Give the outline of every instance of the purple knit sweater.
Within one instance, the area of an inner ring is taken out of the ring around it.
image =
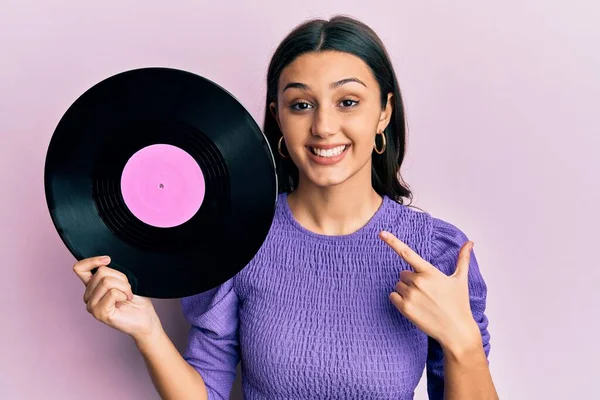
[[[406,243],[425,259],[447,274],[454,272],[460,247],[468,240],[465,234],[453,225],[385,197],[381,207],[366,225],[352,234],[341,236],[320,235],[304,229],[294,218],[288,205],[286,194],[280,194],[274,220],[265,243],[250,263],[240,272],[224,284],[207,292],[182,299],[183,312],[191,326],[188,345],[183,356],[202,376],[208,389],[210,400],[229,398],[238,362],[242,363],[242,384],[245,399],[410,399],[426,367],[429,399],[443,399],[443,354],[439,345],[417,328],[392,305],[388,297],[399,278],[400,271],[410,267],[392,249],[378,238],[378,231],[388,230]],[[486,357],[490,349],[487,317],[485,313],[487,287],[472,253],[469,274],[469,290],[473,315],[481,331]]]

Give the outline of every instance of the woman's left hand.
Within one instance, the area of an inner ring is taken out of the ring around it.
[[[481,338],[479,329],[473,317],[469,301],[468,278],[470,255],[474,242],[469,241],[463,245],[459,253],[455,272],[448,276],[422,258],[412,249],[389,232],[382,232],[379,237],[412,267],[413,271],[404,270],[400,272],[400,278],[395,287],[395,291],[390,294],[389,299],[400,312],[426,334],[438,341],[443,348],[480,343]]]

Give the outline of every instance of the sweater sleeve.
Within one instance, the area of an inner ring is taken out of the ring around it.
[[[455,226],[442,220],[433,217],[433,229],[431,263],[447,275],[451,275],[455,271],[459,252],[463,244],[468,241],[467,236]],[[473,250],[470,259],[468,278],[468,283],[471,311],[481,333],[483,348],[487,359],[490,351],[490,335],[488,331],[488,319],[485,313],[487,292],[487,287],[480,271],[478,263]],[[428,354],[426,367],[427,385],[427,391],[430,400],[444,400],[444,365],[443,352],[439,343],[432,338],[428,338]]]
[[[223,284],[206,292],[196,295],[182,298],[181,303],[184,316],[191,326],[188,336],[188,343],[182,357],[199,372],[205,383],[208,393],[208,400],[228,400],[236,375],[236,369],[239,359],[238,330],[238,299],[234,290],[232,278]]]

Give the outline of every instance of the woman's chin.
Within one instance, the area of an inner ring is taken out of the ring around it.
[[[333,165],[320,165],[309,159],[303,159],[299,156],[299,161],[301,180],[312,186],[320,188],[335,187],[352,180],[365,178],[365,185],[371,186],[371,175],[370,171],[371,167],[369,163],[365,163],[363,167],[353,168],[356,164],[352,158],[347,158],[342,162],[337,163]]]
[[[320,188],[334,187],[344,183],[350,178],[350,174],[346,173],[337,172],[329,171],[325,173],[312,173],[307,175],[308,181],[309,184]]]

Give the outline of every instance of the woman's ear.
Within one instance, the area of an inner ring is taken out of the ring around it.
[[[387,96],[387,102],[385,106],[382,110],[380,116],[378,127],[378,132],[383,131],[388,125],[391,119],[394,103],[393,104],[394,99],[392,91]]]

